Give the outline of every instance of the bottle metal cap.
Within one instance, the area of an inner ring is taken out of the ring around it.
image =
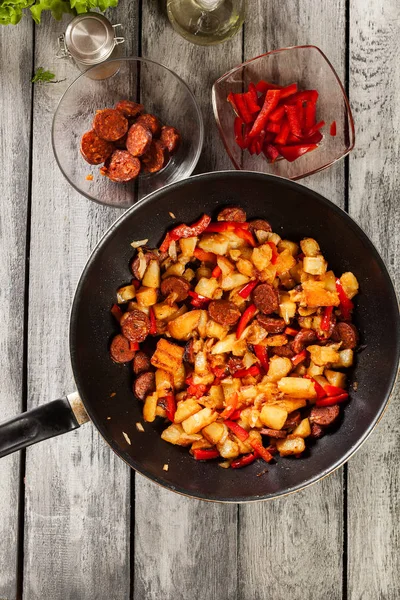
[[[111,54],[115,45],[115,31],[109,20],[99,13],[88,12],[90,13],[81,14],[74,18],[69,24],[65,33],[65,44],[71,56],[76,60],[84,64],[93,65],[101,62],[107,59]]]

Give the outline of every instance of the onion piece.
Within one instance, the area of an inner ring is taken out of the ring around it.
[[[130,245],[134,248],[138,248],[147,244],[148,243],[148,239],[142,239],[144,240],[133,241]]]

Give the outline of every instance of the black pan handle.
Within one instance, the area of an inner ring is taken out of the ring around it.
[[[28,446],[52,437],[74,430],[89,419],[77,392],[66,397],[56,400],[27,412],[21,414],[7,421],[0,424],[0,458]]]

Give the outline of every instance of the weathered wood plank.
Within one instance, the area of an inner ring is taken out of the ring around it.
[[[91,600],[128,599],[130,591],[129,555],[130,541],[130,471],[111,451],[89,423],[75,432],[30,448],[27,453],[24,576],[24,598],[62,600],[70,599]],[[66,27],[67,19],[58,24],[47,13],[36,31],[35,65],[53,69],[59,79],[66,78],[64,83],[36,87],[34,101],[31,268],[29,312],[29,369],[28,392],[30,408],[75,389],[69,359],[68,338],[69,312],[76,284],[87,257],[100,236],[120,213],[91,203],[74,191],[64,179],[53,158],[50,135],[53,112],[62,93],[79,72],[71,63],[55,59],[53,50],[58,36]],[[113,22],[124,22],[128,32],[128,53],[134,53],[137,40],[137,3],[123,3],[110,16]]]
[[[239,508],[239,556],[238,572],[239,598],[245,600],[249,598],[259,599],[270,597],[276,600],[283,600],[289,597],[293,600],[320,600],[321,593],[333,600],[342,599],[342,506],[342,472],[338,471],[326,479],[303,491],[279,500],[253,505],[244,505]],[[328,55],[343,81],[345,70],[345,0],[314,2],[273,1],[267,3],[257,0],[252,10],[257,18],[247,20],[245,28],[245,57],[250,58],[268,50],[299,44],[311,43],[317,45]],[[344,164],[340,163],[335,167],[300,182],[315,189],[340,205],[344,206]]]
[[[398,169],[400,117],[398,98],[400,92],[399,39],[400,6],[396,0],[380,3],[375,0],[350,0],[350,97],[356,125],[357,137],[356,148],[350,159],[349,211],[376,244],[398,287],[400,280],[400,264],[398,258],[400,250],[400,214],[398,204],[400,178]],[[354,600],[369,598],[397,600],[400,594],[400,557],[399,553],[400,539],[399,517],[400,513],[400,452],[398,443],[400,432],[399,385],[380,424],[366,443],[348,464],[348,597]]]
[[[211,504],[177,496],[136,475],[136,504],[134,600],[146,600],[162,598],[174,598],[182,600],[195,596],[197,600],[231,600],[237,597],[236,577],[227,576],[227,564],[231,574],[236,572],[236,506]],[[178,73],[189,85],[200,104],[205,124],[205,147],[196,171],[209,171],[232,167],[219,138],[212,113],[210,94],[213,81],[235,64],[241,62],[241,35],[224,45],[208,48],[192,45],[181,38],[171,29],[166,17],[155,4],[145,2],[143,6],[142,55],[161,62]]]
[[[0,74],[1,84],[0,107],[0,163],[3,167],[0,182],[0,302],[1,311],[0,352],[1,391],[0,396],[0,421],[5,420],[20,412],[22,408],[24,317],[25,251],[29,180],[29,145],[31,118],[32,27],[32,23],[26,19],[17,26],[0,27]],[[18,515],[19,508],[20,454],[15,454],[2,460],[0,467],[0,540],[0,599],[15,600],[17,591]]]

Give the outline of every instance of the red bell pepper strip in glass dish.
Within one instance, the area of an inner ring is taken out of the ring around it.
[[[238,469],[246,466],[252,463],[256,460],[256,458],[255,454],[248,454],[238,459],[233,460],[231,463],[231,468],[236,469]]]
[[[338,295],[339,295],[340,307],[339,307],[343,317],[346,321],[351,319],[351,312],[354,307],[353,302],[348,297],[345,292],[339,278],[336,278],[336,287]]]
[[[298,91],[298,87],[296,83],[293,83],[289,85],[280,89],[280,100],[284,99],[294,94]]]
[[[321,330],[326,331],[328,331],[330,326],[332,315],[333,310],[333,306],[326,306],[324,309],[323,315],[321,323]]]
[[[260,80],[255,86],[257,91],[263,94],[267,92],[269,90],[273,90],[282,89],[282,86],[276,85],[263,80]]]
[[[286,118],[285,118],[282,123],[280,132],[279,133],[276,137],[274,141],[275,148],[277,146],[284,145],[286,144],[290,133],[290,127],[289,123]]]
[[[268,124],[266,130],[269,132],[276,133],[276,134],[280,132],[281,127],[279,123],[274,123],[272,122]]]
[[[207,252],[203,250],[200,248],[196,247],[193,253],[194,257],[203,262],[205,262],[216,263],[217,259],[217,255],[211,252]]]
[[[310,101],[309,100],[306,104],[305,113],[305,130],[308,131],[315,125],[316,121],[316,102]]]
[[[168,419],[172,422],[174,421],[174,418],[176,410],[176,401],[174,395],[171,394],[166,396],[165,401],[166,399],[166,415]]]
[[[267,348],[265,346],[257,345],[253,345],[256,356],[260,362],[265,372],[267,372],[269,368],[269,361],[267,352]]]
[[[255,304],[251,304],[244,312],[241,317],[238,324],[236,332],[236,336],[239,340],[243,332],[246,327],[256,314],[258,310]]]
[[[307,356],[307,350],[305,349],[293,357],[292,356],[291,360],[294,366],[296,366],[305,360],[306,360]]]
[[[334,137],[337,135],[337,130],[336,121],[333,121],[330,126],[330,134],[333,138]]]
[[[285,114],[285,106],[279,106],[273,111],[272,111],[269,117],[269,121],[270,121],[274,123],[280,123],[282,120]]]
[[[255,451],[256,455],[260,456],[263,460],[269,463],[273,460],[273,456],[272,455],[260,442],[256,440],[251,440],[250,444]]]
[[[167,233],[159,249],[162,252],[166,252],[168,249],[172,241],[176,241],[183,238],[194,237],[199,235],[204,232],[211,221],[211,217],[205,214],[191,226],[184,224],[177,226]]]
[[[238,108],[234,99],[234,96],[232,92],[230,92],[227,97],[227,101],[231,104],[232,108],[238,117],[240,118],[240,116]]]
[[[315,90],[303,90],[294,94],[285,100],[285,105],[291,105],[295,104],[299,101],[304,102],[312,101],[316,103],[318,99],[319,93]]]
[[[280,156],[280,154],[274,145],[270,143],[266,143],[268,144],[264,144],[263,149],[264,154],[268,160],[272,163],[274,163]]]
[[[257,102],[258,98],[257,90],[255,84],[251,82],[248,87],[248,91],[251,95],[253,99]]]
[[[234,122],[234,126],[235,140],[241,149],[245,149],[247,147],[248,143],[247,141],[247,144],[243,135],[243,124],[242,120],[238,117],[236,117]]]
[[[256,113],[260,111],[260,108],[257,101],[259,97],[254,98],[254,95],[249,91],[243,94],[244,98],[248,111],[252,114]]]
[[[123,313],[120,307],[116,304],[115,303],[112,307],[110,312],[111,312],[115,319],[119,322],[121,320]]]
[[[285,107],[287,117],[291,133],[296,137],[301,138],[302,134],[302,130],[300,120],[299,112],[297,104],[295,105],[290,105]]]
[[[246,369],[240,369],[236,371],[233,375],[234,378],[240,378],[250,376],[256,376],[260,374],[260,368],[256,365],[254,365]]]
[[[318,147],[317,144],[303,144],[299,144],[290,146],[279,146],[278,150],[283,157],[290,162],[294,162],[297,159],[305,154],[314,150]]]
[[[156,319],[153,307],[150,307],[149,310],[150,327],[149,332],[150,335],[156,335],[157,331],[157,328]]]
[[[328,397],[316,400],[316,406],[322,407],[325,406],[332,406],[340,403],[345,401],[349,398],[349,394],[347,392],[343,392],[342,394],[335,396]]]
[[[272,253],[271,264],[275,265],[279,257],[279,254],[277,250],[276,244],[273,242],[270,241],[266,243],[271,247]]]
[[[209,460],[217,458],[220,456],[219,452],[215,449],[195,449],[193,452],[194,458],[197,460]]]
[[[193,307],[203,309],[203,308],[207,308],[209,303],[210,303],[211,299],[204,296],[202,296],[191,290],[189,290],[188,294],[189,294],[191,298],[192,298],[191,303]]]
[[[237,423],[231,420],[225,420],[224,422],[227,427],[243,442],[249,437],[249,433]]]
[[[238,403],[238,395],[236,391],[235,393],[231,395],[227,401],[227,405],[226,407],[220,415],[221,418],[225,420],[226,419],[230,419],[231,415],[236,411]]]
[[[259,281],[255,280],[248,283],[238,292],[238,294],[241,298],[246,299],[249,297],[254,288],[258,285]]]
[[[244,123],[251,123],[253,120],[251,113],[248,109],[244,96],[244,94],[235,94],[233,95],[238,111],[239,111],[239,115]]]
[[[325,125],[325,121],[321,120],[310,128],[311,129],[307,131],[306,136],[309,137],[313,136],[316,133]]]
[[[277,107],[279,100],[280,94],[280,90],[268,90],[266,96],[264,104],[257,116],[257,117],[249,134],[249,138],[258,136],[263,129],[264,131],[270,113]]]

